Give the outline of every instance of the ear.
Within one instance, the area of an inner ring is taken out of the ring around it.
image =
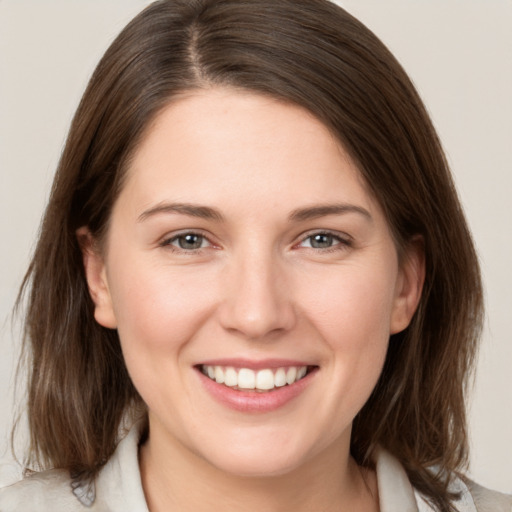
[[[414,237],[407,247],[401,259],[396,289],[390,328],[390,333],[395,334],[404,330],[409,324],[418,306],[422,293],[425,277],[425,259],[424,242],[423,237]]]
[[[86,226],[79,228],[76,232],[77,239],[81,249],[84,268],[90,295],[94,303],[95,307],[94,317],[99,324],[105,327],[113,329],[117,328],[117,323],[114,312],[106,274],[106,270],[103,257],[97,247],[96,241]]]

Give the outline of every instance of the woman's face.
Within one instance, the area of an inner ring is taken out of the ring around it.
[[[118,330],[126,364],[136,388],[149,408],[150,440],[231,473],[246,475],[284,474],[315,458],[348,453],[352,420],[370,395],[382,369],[390,334],[405,329],[417,304],[421,282],[421,260],[412,253],[401,266],[387,223],[379,206],[366,187],[353,161],[321,122],[301,108],[262,96],[225,89],[193,92],[175,101],[161,112],[143,140],[128,171],[126,183],[115,204],[103,255],[88,251],[84,259],[98,323]]]

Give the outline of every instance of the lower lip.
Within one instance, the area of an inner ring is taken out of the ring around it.
[[[248,391],[239,391],[218,383],[206,376],[198,369],[197,372],[207,392],[216,400],[226,406],[234,410],[247,413],[264,413],[274,411],[284,406],[297,397],[303,392],[313,379],[317,369],[316,368],[300,380],[290,385],[286,385],[266,392]]]

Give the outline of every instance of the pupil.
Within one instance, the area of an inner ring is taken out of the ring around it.
[[[188,234],[179,238],[179,244],[180,248],[185,249],[197,249],[201,247],[202,243],[202,236],[194,234]]]
[[[311,244],[312,244],[312,247],[317,248],[326,248],[331,246],[332,244],[332,237],[331,235],[323,234],[318,234],[313,236]]]

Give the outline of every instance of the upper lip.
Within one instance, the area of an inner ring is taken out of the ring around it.
[[[310,362],[288,359],[280,359],[274,358],[268,359],[256,360],[241,358],[220,358],[218,359],[211,359],[199,362],[196,366],[216,366],[240,368],[246,368],[255,370],[266,369],[297,366],[295,367],[309,366],[313,366]]]

